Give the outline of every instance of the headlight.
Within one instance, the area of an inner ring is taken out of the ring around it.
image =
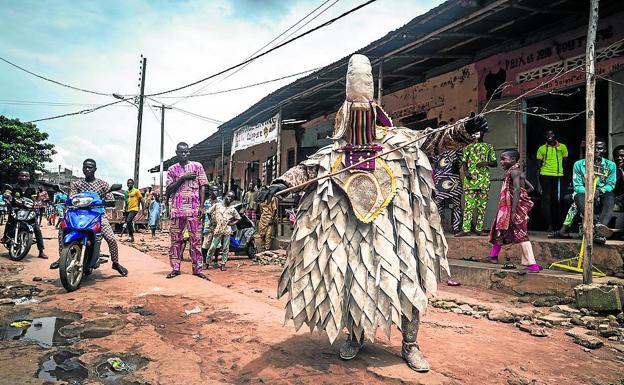
[[[77,197],[72,199],[72,205],[76,207],[85,207],[90,205],[93,200],[93,198],[89,197]]]
[[[33,208],[34,204],[33,200],[27,198],[23,198],[21,199],[16,199],[16,203],[23,206],[27,208]]]
[[[34,211],[26,210],[18,210],[16,216],[17,220],[23,221],[27,221],[31,220],[35,218],[36,214]]]

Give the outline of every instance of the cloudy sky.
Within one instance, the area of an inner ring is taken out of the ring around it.
[[[200,0],[56,1],[8,0],[0,7],[3,35],[0,41],[0,56],[41,75],[82,88],[100,92],[132,95],[138,93],[140,55],[147,57],[146,94],[162,91],[198,80],[244,60],[316,8],[324,4],[313,16],[325,11],[296,34],[303,32],[364,2],[360,0]],[[225,90],[325,66],[381,37],[442,2],[442,0],[379,0],[374,3],[316,32],[261,58],[224,80],[226,75],[170,95],[175,96],[187,95],[202,89],[202,93]],[[84,157],[92,157],[98,160],[98,175],[110,182],[121,182],[133,175],[137,109],[127,102],[91,113],[37,123],[40,128],[48,133],[58,152],[49,168],[66,167],[78,170]],[[72,112],[113,101],[112,97],[94,95],[69,89],[47,82],[0,62],[0,115],[27,121]],[[253,88],[223,94],[184,99],[174,106],[213,119],[226,122],[272,91],[295,80],[295,77]],[[166,113],[165,159],[174,155],[175,142],[197,143],[214,132],[218,124],[169,109]],[[158,180],[158,176],[145,171],[159,162],[160,110],[145,106],[144,112],[141,159],[141,186]],[[173,103],[180,99],[162,98],[160,102]]]

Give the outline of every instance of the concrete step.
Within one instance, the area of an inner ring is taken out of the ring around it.
[[[449,262],[453,279],[460,281],[463,285],[499,291],[510,294],[522,296],[542,296],[553,295],[574,297],[574,287],[582,283],[582,275],[578,273],[566,272],[547,268],[539,273],[524,273],[520,264],[516,270],[507,270],[496,264],[450,259]],[[617,282],[624,285],[624,280],[612,277],[594,277],[594,282],[598,283]]]
[[[531,233],[530,237],[537,262],[544,267],[548,267],[552,263],[563,259],[575,257],[579,252],[582,240],[574,239],[570,240],[564,239],[548,239],[546,233]],[[452,259],[469,260],[480,262],[488,262],[491,246],[488,241],[488,237],[472,236],[457,238],[447,234],[446,238],[449,246],[448,257]],[[606,245],[594,245],[593,264],[608,275],[624,277],[624,242],[609,240]],[[520,264],[522,252],[519,244],[518,245],[504,246],[499,257],[500,262],[509,257],[514,264]]]

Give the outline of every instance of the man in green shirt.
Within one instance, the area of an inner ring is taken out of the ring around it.
[[[490,185],[490,167],[497,167],[495,150],[492,145],[483,142],[483,134],[479,132],[475,134],[476,142],[464,147],[462,158],[462,163],[464,171],[464,186],[465,207],[463,215],[463,220],[462,231],[454,236],[459,237],[466,236],[471,231],[471,227],[473,216],[473,211],[477,211],[475,227],[477,235],[488,235],[489,233],[483,229]]]
[[[549,129],[545,134],[546,143],[538,148],[536,157],[538,162],[539,180],[538,189],[542,195],[542,206],[545,223],[549,232],[559,225],[560,216],[559,214],[560,196],[561,180],[563,176],[568,154],[567,148],[564,143],[559,143],[553,130]]]
[[[596,228],[605,228],[610,220],[613,213],[614,203],[614,196],[613,192],[617,181],[617,168],[614,162],[603,157],[607,152],[607,144],[605,140],[601,138],[595,138],[595,177],[598,178],[596,186],[594,204],[597,215]],[[585,158],[574,163],[573,170],[573,186],[575,194],[574,201],[581,215],[584,211],[585,199],[585,192],[589,187],[585,185]],[[594,241],[603,245],[606,241],[605,237],[600,235],[595,235]]]

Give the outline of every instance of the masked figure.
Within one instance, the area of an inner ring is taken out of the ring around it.
[[[286,188],[298,186],[312,179],[336,172],[382,153],[386,154],[337,175],[300,188],[305,192],[301,200],[285,266],[278,283],[278,296],[287,295],[286,320],[292,319],[297,330],[305,323],[312,329],[325,330],[332,344],[345,328],[350,335],[339,351],[342,359],[354,359],[365,340],[374,341],[376,329],[381,328],[388,336],[394,323],[403,333],[402,355],[412,369],[425,372],[430,368],[419,350],[416,340],[420,314],[426,310],[429,295],[435,293],[437,285],[436,264],[448,272],[447,247],[433,195],[432,169],[427,158],[447,150],[460,148],[473,141],[471,133],[486,129],[487,124],[482,117],[461,120],[439,131],[429,130],[417,131],[393,126],[389,117],[373,100],[373,79],[369,60],[364,55],[354,55],[349,62],[346,86],[346,100],[337,113],[332,144],[322,149],[275,180],[273,185],[258,192],[257,201],[270,200],[274,194]]]

